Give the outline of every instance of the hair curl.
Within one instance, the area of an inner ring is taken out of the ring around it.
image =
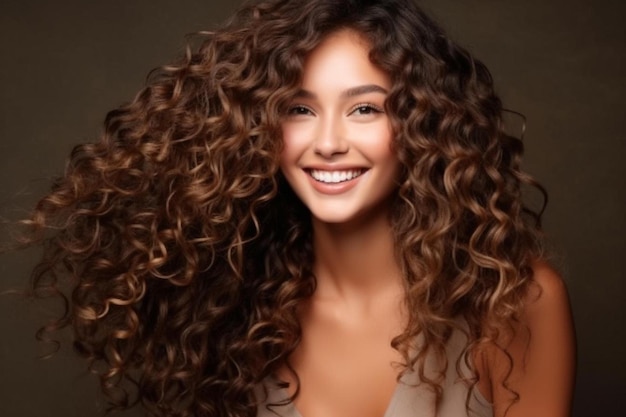
[[[315,291],[309,213],[287,186],[277,167],[281,144],[280,119],[300,85],[304,57],[330,33],[348,27],[369,40],[371,60],[391,76],[394,84],[385,104],[395,133],[394,145],[403,169],[391,220],[406,282],[406,303],[410,314],[408,326],[392,344],[439,394],[441,380],[424,372],[425,355],[434,354],[446,369],[445,345],[460,316],[468,323],[466,354],[485,341],[494,341],[518,319],[532,272],[529,264],[541,254],[540,214],[523,205],[522,189],[528,185],[544,190],[520,169],[522,141],[504,133],[502,109],[487,68],[446,37],[442,29],[408,0],[314,0],[310,1],[268,0],[245,5],[222,29],[197,35],[205,39],[197,49],[188,48],[182,60],[151,73],[145,88],[131,102],[107,114],[104,133],[98,142],[76,146],[72,153],[65,172],[24,223],[32,228],[31,241],[43,243],[45,252],[33,275],[35,291],[50,290],[67,302],[65,314],[42,332],[72,327],[77,351],[99,366],[102,389],[117,408],[140,402],[153,416],[254,416],[258,402],[253,389],[287,362],[302,336],[295,308]]]

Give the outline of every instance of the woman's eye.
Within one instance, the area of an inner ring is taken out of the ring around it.
[[[355,106],[351,113],[353,114],[362,115],[366,115],[378,113],[382,113],[384,111],[383,110],[377,107],[370,104],[365,104],[361,105]]]
[[[290,108],[288,113],[290,116],[294,116],[307,115],[312,114],[311,110],[304,106],[298,105]]]

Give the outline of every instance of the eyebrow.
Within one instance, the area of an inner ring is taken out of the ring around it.
[[[384,88],[378,85],[374,84],[368,84],[350,88],[343,91],[340,94],[342,98],[347,98],[361,95],[369,93],[377,93],[388,94],[388,91]],[[312,99],[316,97],[314,93],[307,90],[301,89],[296,95],[296,97],[303,98],[308,98]]]

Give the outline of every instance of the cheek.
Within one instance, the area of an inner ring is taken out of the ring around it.
[[[306,148],[306,133],[302,127],[292,123],[285,123],[282,127],[282,134],[283,148],[280,157],[280,164],[282,169],[284,170],[291,166],[295,165]]]
[[[293,152],[293,141],[289,131],[284,128],[282,130],[282,149],[280,155],[280,165],[282,169],[285,164],[290,160],[290,156]]]
[[[384,162],[397,162],[397,156],[392,146],[393,136],[387,124],[376,126],[371,126],[369,129],[362,132],[361,139],[364,149],[368,149],[368,154],[373,162],[383,163]]]
[[[282,150],[280,154],[279,163],[280,169],[283,174],[290,183],[290,170],[293,170],[296,164],[298,159],[297,152],[297,148],[292,132],[288,129],[283,128],[283,132],[282,136],[283,142]]]

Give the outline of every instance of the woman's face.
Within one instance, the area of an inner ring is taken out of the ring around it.
[[[328,36],[306,59],[301,89],[282,124],[284,148],[281,158],[281,170],[294,191],[309,209],[315,219],[328,223],[346,223],[386,212],[390,195],[395,190],[399,171],[399,162],[391,147],[393,136],[388,117],[384,110],[384,103],[391,86],[390,77],[368,59],[369,47],[366,41],[353,31],[344,30]]]

